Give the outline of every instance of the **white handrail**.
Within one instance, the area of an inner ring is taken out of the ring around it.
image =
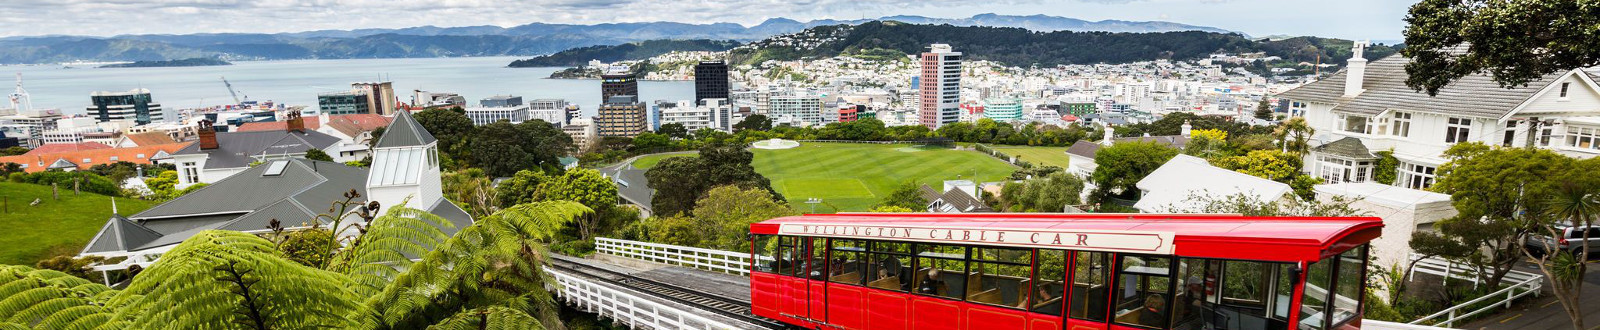
[[[555,278],[558,289],[558,296],[581,309],[614,319],[638,329],[738,329],[738,327],[698,315],[690,311],[646,299],[638,294],[617,289],[603,283],[590,280],[545,266],[544,270]]]
[[[1430,325],[1450,327],[1455,322],[1501,306],[1509,308],[1516,299],[1529,295],[1537,296],[1542,288],[1543,279],[1542,275],[1512,270],[1505,275],[1504,280],[1513,281],[1514,284],[1484,296],[1462,303],[1407,323],[1410,324],[1422,324],[1430,320],[1443,316],[1448,316],[1445,320],[1433,323]],[[1413,254],[1410,259],[1416,262],[1407,278],[1414,277],[1415,273],[1419,272],[1472,281],[1475,288],[1479,281],[1476,268],[1432,257],[1426,258]],[[1492,298],[1499,299],[1495,303],[1461,314],[1460,311]]]
[[[674,245],[597,237],[595,241],[596,252],[641,260],[701,269],[743,276],[748,276],[751,263],[749,253],[726,251]]]

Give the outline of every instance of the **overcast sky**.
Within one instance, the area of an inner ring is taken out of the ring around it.
[[[1159,20],[1229,29],[1259,36],[1284,34],[1379,40],[1400,40],[1405,12],[1414,0],[929,0],[441,0],[4,0],[7,14],[0,14],[0,36],[35,35],[87,35],[215,33],[226,32],[272,33],[328,29],[394,28],[428,25],[443,26],[498,25],[510,27],[534,22],[586,24],[624,22],[669,21],[696,23],[729,22],[753,26],[768,18],[784,17],[804,21],[823,18],[852,19],[898,15],[918,15],[934,17],[966,17],[979,13],[1064,16],[1094,21],[1109,19],[1141,21]]]

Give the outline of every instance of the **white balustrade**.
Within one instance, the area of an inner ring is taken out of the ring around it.
[[[595,241],[596,252],[622,257],[693,268],[744,276],[749,276],[750,256],[749,252],[737,252],[664,244],[597,237]]]
[[[599,281],[595,281],[560,270],[546,267],[545,271],[555,279],[558,287],[557,295],[566,302],[579,309],[613,319],[634,329],[739,329],[739,327],[701,316],[685,309],[653,301],[647,298],[645,294]]]
[[[1503,278],[1501,283],[1512,283],[1503,289],[1443,310],[1408,323],[1414,325],[1429,323],[1435,326],[1451,326],[1456,322],[1498,307],[1510,308],[1515,299],[1530,295],[1537,296],[1542,288],[1544,276],[1516,270],[1511,270]],[[1431,274],[1459,280],[1471,281],[1476,289],[1479,282],[1478,270],[1474,267],[1434,257],[1425,258],[1413,254],[1410,259],[1416,263],[1408,275],[1408,280],[1414,279],[1416,273]],[[1469,311],[1463,312],[1475,305],[1493,300],[1492,304]],[[1428,322],[1441,317],[1445,318],[1441,321]]]

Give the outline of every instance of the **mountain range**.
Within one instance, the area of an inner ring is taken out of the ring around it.
[[[144,61],[207,57],[242,60],[442,57],[465,56],[529,56],[554,53],[573,48],[665,39],[700,39],[754,41],[820,26],[863,23],[880,20],[920,24],[947,24],[955,26],[1013,27],[1043,32],[1064,31],[1148,32],[1195,31],[1232,33],[1224,29],[1159,21],[1140,22],[1111,20],[1095,21],[1044,15],[1020,16],[981,14],[966,18],[936,18],[920,16],[892,16],[875,19],[799,21],[776,17],[753,26],[725,23],[695,24],[671,22],[609,23],[588,25],[535,23],[511,27],[487,26],[444,27],[428,26],[392,29],[325,30],[269,34],[240,33],[123,35],[110,37],[74,36],[0,37],[0,64],[30,64],[75,61]]]

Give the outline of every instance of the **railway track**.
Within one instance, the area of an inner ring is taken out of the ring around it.
[[[660,298],[713,312],[719,315],[770,329],[786,329],[787,326],[780,322],[754,315],[748,303],[730,298],[703,293],[692,289],[642,278],[611,270],[570,261],[558,257],[548,259],[548,266],[577,272],[586,276],[622,286]]]

